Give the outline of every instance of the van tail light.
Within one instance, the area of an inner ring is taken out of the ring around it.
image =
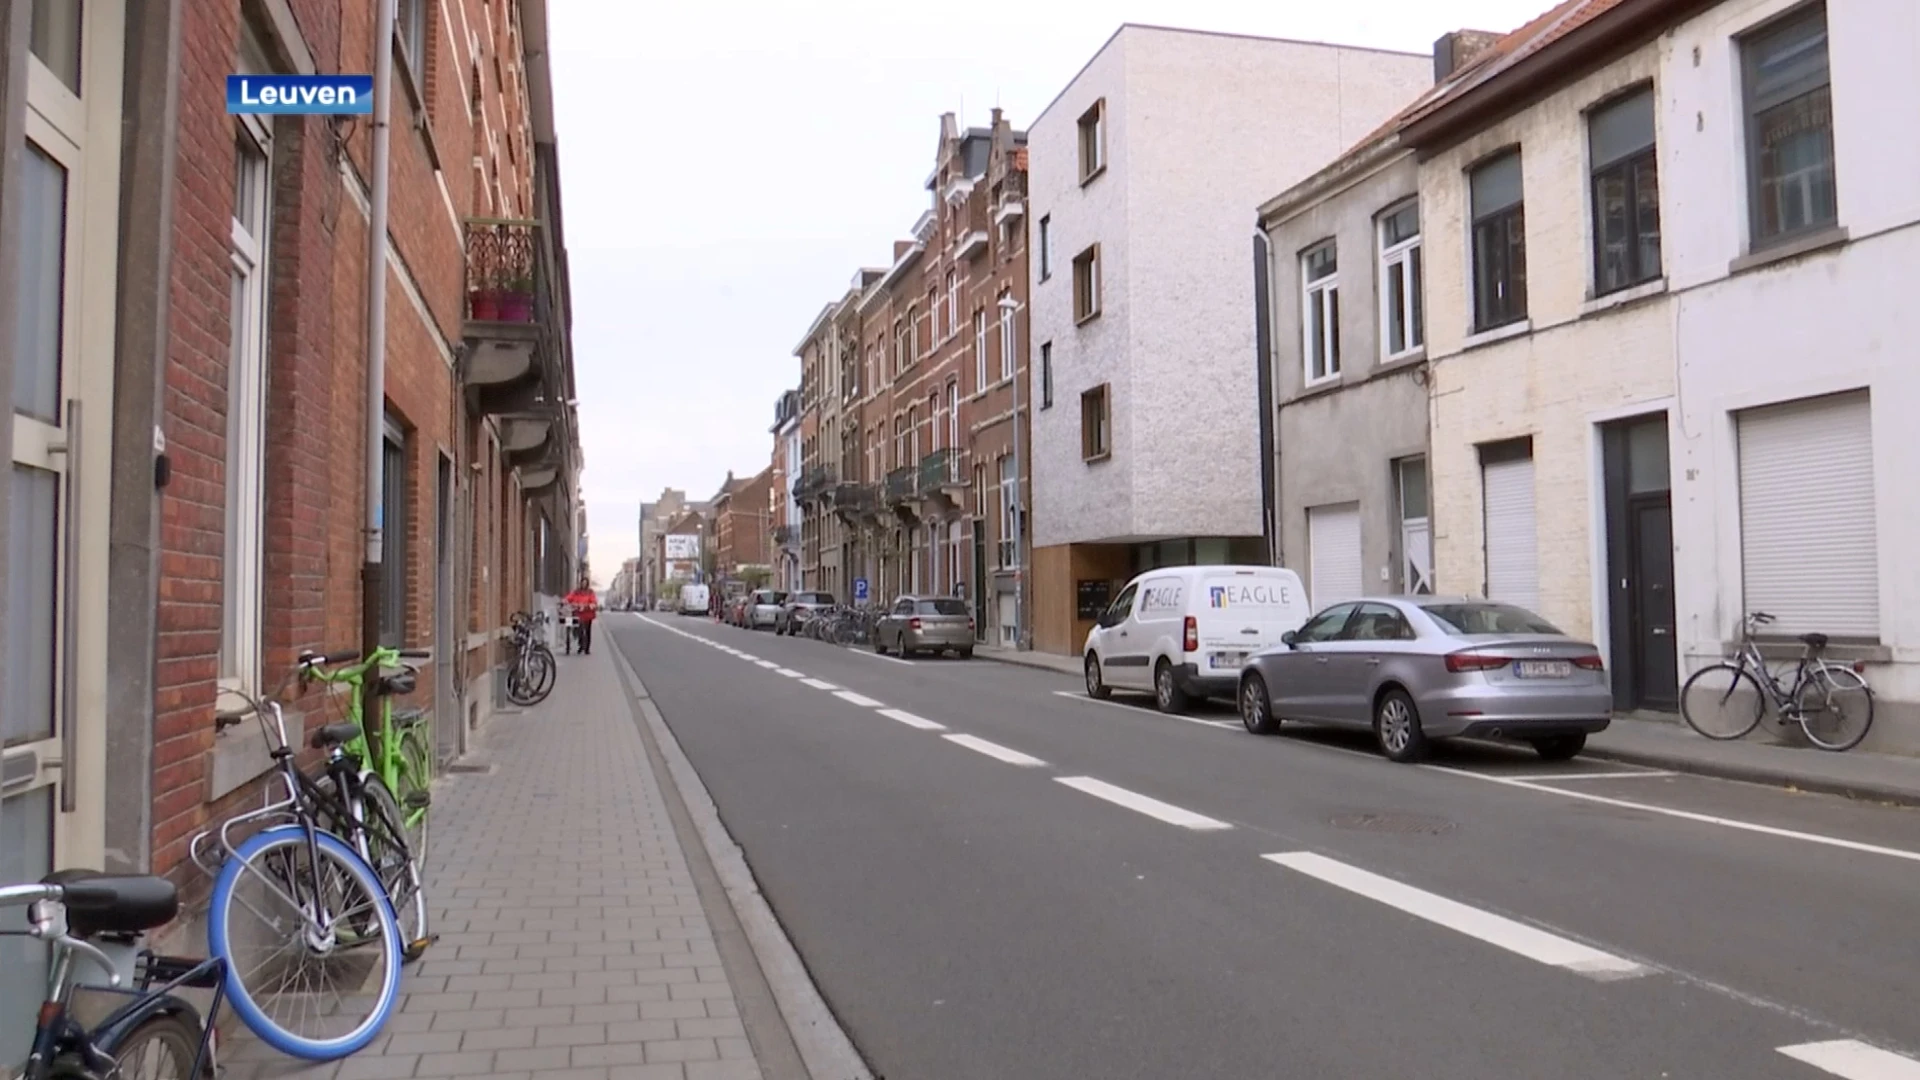
[[[1199,648],[1199,642],[1197,630],[1197,619],[1190,615],[1185,617],[1184,624],[1184,632],[1183,649],[1187,652],[1196,652]]]
[[[1445,658],[1446,667],[1449,672],[1460,673],[1497,670],[1514,662],[1509,657],[1486,654],[1464,652],[1448,654]]]
[[[967,622],[969,631],[972,632],[976,630],[975,618],[969,614]]]
[[[1604,671],[1604,661],[1597,653],[1573,658],[1571,662],[1576,667],[1584,670],[1595,671]]]
[[[917,617],[913,617],[909,623],[909,629],[915,631],[921,630],[923,625],[922,620]]]

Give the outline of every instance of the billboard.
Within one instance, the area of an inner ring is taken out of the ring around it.
[[[700,537],[696,534],[669,534],[664,537],[665,557],[668,561],[697,561],[699,557]]]

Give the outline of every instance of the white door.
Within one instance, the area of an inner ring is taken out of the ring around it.
[[[18,306],[11,387],[12,436],[4,497],[10,506],[6,552],[7,681],[0,688],[0,883],[33,882],[57,867],[101,866],[105,853],[105,732],[107,531],[110,507],[120,116],[124,5],[120,0],[92,0],[85,4],[33,0],[24,86],[24,134],[17,190],[6,192],[19,229]],[[25,937],[0,936],[0,1049],[0,1063],[24,1061],[27,1018],[44,997],[47,949]]]
[[[1529,457],[1483,464],[1483,486],[1487,598],[1538,612],[1538,578],[1534,475],[1533,460]]]
[[[1315,610],[1363,595],[1363,582],[1360,516],[1357,502],[1308,509],[1310,572],[1310,600]]]
[[[1769,632],[1796,635],[1809,632],[1874,639],[1880,634],[1877,531],[1869,394],[1862,391],[1750,410],[1738,416],[1743,586],[1745,610],[1765,611],[1778,619]]]

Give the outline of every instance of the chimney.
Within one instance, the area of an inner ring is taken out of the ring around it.
[[[941,121],[941,137],[943,145],[949,144],[958,137],[958,130],[956,116],[952,111],[942,114]]]
[[[1493,32],[1462,29],[1443,34],[1435,43],[1433,57],[1435,86],[1441,84],[1497,43],[1503,35]]]

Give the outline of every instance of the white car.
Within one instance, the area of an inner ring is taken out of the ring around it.
[[[1193,698],[1235,697],[1241,668],[1250,656],[1264,649],[1282,646],[1284,634],[1300,628],[1313,612],[1299,575],[1282,567],[1213,565],[1164,567],[1137,576],[1127,584],[1089,631],[1082,654],[1088,696],[1105,699],[1115,689],[1153,692],[1161,712],[1182,713]]]
[[[784,591],[764,588],[754,591],[749,598],[745,620],[748,629],[775,628],[788,594]]]

